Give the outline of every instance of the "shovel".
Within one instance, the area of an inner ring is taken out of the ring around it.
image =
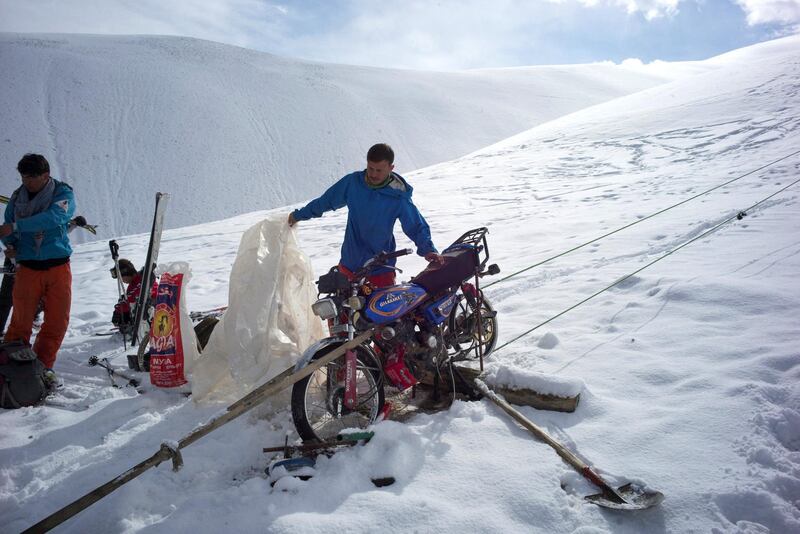
[[[650,491],[632,483],[615,488],[604,480],[588,465],[514,408],[501,397],[489,389],[487,385],[478,378],[473,381],[480,391],[524,427],[555,450],[563,459],[587,479],[601,489],[601,493],[585,496],[585,500],[602,507],[619,510],[637,510],[649,508],[658,505],[664,498],[662,493],[655,491]]]

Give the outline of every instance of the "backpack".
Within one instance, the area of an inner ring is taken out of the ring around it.
[[[21,341],[14,341],[6,343],[0,343],[0,407],[8,409],[37,405],[45,398],[47,391],[43,375],[45,368],[29,345]]]

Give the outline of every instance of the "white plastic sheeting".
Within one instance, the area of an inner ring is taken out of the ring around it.
[[[206,347],[195,366],[192,378],[193,398],[197,401],[229,401],[241,396],[295,363],[305,349],[319,339],[325,336],[322,321],[311,313],[311,306],[317,295],[310,261],[299,248],[294,230],[287,225],[285,215],[276,214],[248,229],[243,235],[230,277],[228,308],[213,332]]]

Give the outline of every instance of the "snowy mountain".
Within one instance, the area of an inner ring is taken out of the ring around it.
[[[52,161],[53,174],[74,186],[80,210],[90,221],[100,224],[99,237],[106,238],[148,231],[155,191],[177,191],[168,225],[175,228],[310,199],[342,175],[362,167],[367,148],[377,142],[388,142],[396,147],[398,171],[405,172],[458,157],[552,119],[707,67],[692,63],[630,68],[607,64],[486,70],[446,73],[367,68],[306,62],[190,38],[0,34],[0,103],[0,118],[5,129],[0,145],[0,184],[6,195],[17,185],[16,163],[25,152],[41,152]]]
[[[786,533],[800,531],[800,356],[798,340],[800,249],[800,37],[788,37],[715,58],[695,74],[564,116],[466,156],[407,174],[440,248],[471,227],[488,225],[491,255],[507,275],[634,222],[641,223],[485,289],[497,311],[502,345],[541,323],[545,325],[493,353],[491,364],[585,382],[576,413],[520,410],[617,484],[635,480],[665,493],[661,506],[639,513],[609,512],[582,501],[595,488],[488,402],[457,402],[445,412],[377,424],[372,442],[319,461],[315,477],[287,492],[273,491],[262,472],[269,459],[260,449],[295,438],[288,407],[279,402],[264,406],[183,450],[185,467],[175,474],[165,464],[136,479],[62,525],[62,532],[333,532],[496,532],[598,533],[689,532]],[[47,406],[0,413],[0,523],[13,532],[22,530],[153,454],[164,440],[176,440],[220,410],[219,406],[199,406],[171,392],[113,389],[104,371],[85,365],[90,355],[107,356],[117,367],[126,365],[119,341],[91,335],[106,326],[116,295],[104,242],[76,246],[71,326],[56,368],[67,384],[61,396],[78,411]],[[165,232],[161,261],[184,260],[191,262],[190,308],[199,309],[226,304],[228,275],[242,232],[266,214],[259,212]],[[298,225],[299,239],[319,274],[336,262],[346,214],[339,212]],[[125,256],[144,258],[145,236],[120,239]],[[406,278],[417,272],[423,263],[417,258],[400,261]],[[376,489],[370,478],[393,475],[395,484]],[[346,117],[351,108],[329,108],[331,115]],[[596,294],[594,298],[554,319],[557,314]]]

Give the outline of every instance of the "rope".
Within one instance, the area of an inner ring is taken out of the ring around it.
[[[714,187],[702,192],[640,219],[565,251],[508,275],[498,280],[496,280],[484,286],[486,288],[505,281],[522,273],[575,251],[638,224],[695,199],[732,183],[791,157],[800,154],[800,149],[788,155],[778,159]]]
[[[796,184],[800,182],[800,178],[761,200],[744,210],[737,213],[708,230],[673,249],[633,272],[626,275],[588,297],[528,330],[496,348],[492,352],[496,352],[513,343],[523,337],[585,303],[624,281],[639,273],[647,268],[671,255],[690,244],[709,235],[735,219],[741,219],[742,215],[755,208],[764,202],[775,196]]]

